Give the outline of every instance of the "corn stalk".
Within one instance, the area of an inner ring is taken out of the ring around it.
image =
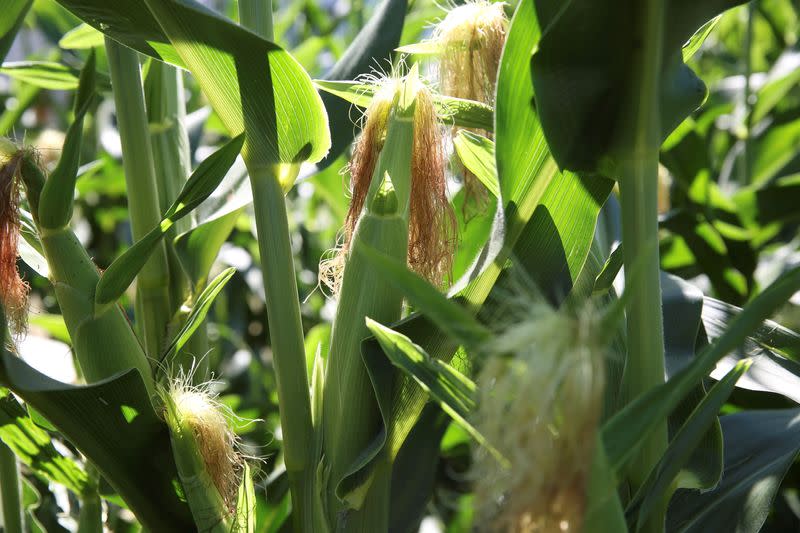
[[[127,188],[133,241],[138,241],[160,222],[161,214],[152,148],[150,140],[138,54],[134,51],[107,37],[105,41],[116,108],[117,119],[123,154],[123,164]],[[137,277],[136,320],[148,357],[157,359],[163,347],[167,324],[171,318],[169,289],[170,281],[166,251],[163,242],[159,244]]]
[[[316,463],[309,388],[305,358],[304,339],[283,184],[291,184],[298,169],[264,160],[257,155],[257,151],[248,149],[250,143],[258,143],[262,136],[251,127],[247,132],[248,138],[243,155],[250,176],[266,300],[269,333],[279,401],[281,424],[284,442],[284,460],[290,485],[295,530],[301,532],[322,531],[317,512],[318,492],[316,485]],[[250,0],[240,3],[240,23],[268,40],[273,40],[272,7],[271,0]]]
[[[648,0],[640,4],[640,23],[632,26],[639,34],[635,40],[643,44],[633,52],[633,80],[627,113],[624,117],[625,133],[619,148],[619,180],[626,279],[626,290],[631,294],[626,306],[628,355],[623,386],[627,398],[634,399],[665,381],[664,343],[658,249],[654,244],[658,238],[657,202],[659,151],[661,140],[659,101],[664,15],[664,0]],[[641,452],[631,467],[630,478],[636,488],[644,482],[652,469],[657,465],[667,446],[667,428],[664,422],[642,448]],[[666,506],[666,501],[660,512],[656,512],[645,527],[645,531],[663,531]]]

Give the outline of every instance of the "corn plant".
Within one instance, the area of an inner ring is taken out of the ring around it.
[[[437,514],[451,531],[758,531],[764,526],[798,451],[797,408],[753,409],[748,395],[799,402],[798,334],[772,320],[800,292],[800,267],[787,267],[759,286],[755,280],[756,252],[776,244],[797,252],[794,166],[797,120],[781,122],[796,93],[797,62],[757,88],[751,75],[757,8],[737,0],[689,3],[681,0],[469,1],[445,10],[428,2],[382,0],[365,23],[361,3],[328,24],[315,3],[238,0],[218,12],[194,0],[6,0],[0,25],[0,59],[6,56],[27,21],[58,29],[59,46],[46,59],[3,63],[0,71],[19,83],[17,106],[0,115],[0,134],[10,134],[42,92],[59,88],[71,96],[68,125],[54,157],[23,136],[0,142],[0,488],[5,531],[45,531],[34,501],[37,487],[61,486],[78,502],[70,511],[77,531],[124,530],[125,509],[145,531],[407,532]],[[713,38],[727,18],[746,13],[747,53],[742,126],[721,144],[741,143],[738,168],[743,186],[730,197],[701,156],[719,102],[689,65],[695,53],[715,65]],[[101,195],[84,184],[117,169],[127,245],[102,259],[82,235],[81,220]],[[25,335],[46,325],[68,342],[75,360],[72,384],[55,379],[25,357]],[[339,56],[317,79],[311,77],[322,41]],[[669,214],[660,209],[665,174],[676,180]],[[96,146],[97,130],[113,132],[121,153]],[[318,35],[296,46],[300,13]],[[29,292],[56,311],[46,320],[29,305]],[[311,300],[327,301],[328,320],[308,314]],[[706,274],[708,295],[678,274]],[[459,481],[436,466],[449,460],[459,464]],[[246,299],[260,318],[241,328]],[[223,394],[238,380],[246,384],[241,395]],[[322,212],[334,219],[327,229],[314,225]],[[199,159],[198,137],[215,147]],[[262,358],[251,358],[248,343],[264,346]],[[115,125],[102,118],[113,101]],[[231,248],[241,253],[220,268]],[[785,195],[775,210],[764,202]]]

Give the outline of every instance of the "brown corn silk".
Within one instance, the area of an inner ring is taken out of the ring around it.
[[[18,244],[20,232],[20,214],[19,210],[20,192],[19,183],[17,178],[21,161],[26,153],[22,151],[18,151],[4,160],[0,169],[0,301],[5,309],[11,331],[18,334],[24,331],[27,323],[28,297],[29,285],[21,279],[17,267]]]
[[[429,89],[423,86],[418,92],[414,117],[414,129],[411,162],[411,186],[409,208],[409,229],[408,262],[411,269],[438,287],[447,281],[451,272],[455,241],[455,217],[447,197],[446,182],[446,166],[442,130]],[[350,203],[343,230],[343,241],[333,257],[323,261],[320,267],[320,278],[334,293],[338,291],[345,259],[350,249],[356,226],[362,213],[373,175],[386,139],[388,121],[394,97],[401,80],[389,78],[382,82],[365,114],[362,132],[356,143],[348,169],[350,176]]]
[[[494,3],[483,0],[476,0],[454,7],[436,27],[432,39],[441,49],[439,61],[439,73],[440,89],[443,94],[459,98],[477,101],[494,106],[497,73],[507,32],[508,21],[504,11],[504,2]],[[471,199],[480,210],[488,199],[488,192],[478,178],[466,169],[462,169],[466,196],[465,209]],[[477,134],[492,137],[489,132],[472,129]],[[453,128],[454,136],[460,128]]]

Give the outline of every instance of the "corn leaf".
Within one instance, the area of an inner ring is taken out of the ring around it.
[[[43,89],[60,90],[73,90],[77,88],[79,83],[79,71],[60,63],[41,61],[4,62],[0,68],[0,72],[10,77]]]
[[[57,165],[46,181],[39,200],[39,223],[41,227],[52,229],[59,228],[66,226],[72,217],[74,192],[79,170],[84,118],[93,101],[95,93],[95,55],[92,50],[81,72],[76,98],[74,104],[74,119],[66,134],[61,156]]]
[[[682,279],[662,272],[660,281],[662,288],[662,304],[664,320],[665,364],[668,380],[693,361],[696,355],[706,344],[702,329],[703,292]],[[677,481],[678,487],[710,489],[718,483],[722,470],[722,437],[719,423],[714,421],[694,448],[691,456],[681,467]],[[669,437],[673,439],[700,405],[707,399],[705,385],[701,381],[690,391],[668,418]]]
[[[800,408],[770,411],[753,410],[721,417],[721,423],[725,445],[724,450],[725,466],[722,478],[718,486],[712,491],[678,490],[670,503],[667,515],[667,530],[674,532],[736,531],[743,533],[755,533],[760,531],[769,514],[783,478],[800,450]]]
[[[749,335],[741,347],[732,352],[719,361],[711,376],[717,380],[741,361],[747,359],[752,360],[752,366],[746,375],[737,382],[737,387],[757,391],[771,392],[782,395],[800,404],[800,366],[795,359],[800,351],[800,335],[770,320],[761,324],[753,333]],[[708,338],[712,341],[721,336],[735,317],[742,312],[742,309],[716,299],[705,297],[702,318]]]
[[[6,446],[12,449],[18,458],[29,467],[52,481],[63,485],[79,495],[86,489],[88,480],[85,472],[71,459],[58,452],[53,445],[50,435],[33,421],[24,408],[7,389],[0,388],[0,438]]]
[[[175,466],[171,457],[168,430],[153,409],[142,379],[136,370],[130,370],[115,377],[87,386],[76,387],[55,381],[38,372],[16,357],[5,352],[0,359],[0,382],[41,413],[96,466],[145,527],[154,531],[192,531],[193,523],[185,503],[180,500],[175,490],[177,480]]]
[[[475,175],[495,198],[500,198],[500,193],[495,160],[495,149],[493,141],[485,137],[463,129],[457,135],[453,141],[455,149],[464,167]]]
[[[240,208],[220,217],[209,220],[182,234],[177,236],[174,243],[176,251],[183,267],[196,286],[201,286],[205,284],[210,271],[222,245],[228,238],[244,208]]]
[[[490,334],[486,328],[474,319],[470,313],[440,292],[422,277],[409,270],[405,264],[369,246],[364,246],[363,254],[376,269],[384,274],[389,282],[403,293],[417,309],[431,318],[443,332],[467,347],[476,348],[482,345],[488,338]]]
[[[557,0],[534,0],[537,22],[547,29],[535,49],[531,49],[531,71],[536,97],[536,106],[552,152],[560,167],[574,171],[601,172],[612,162],[624,128],[620,123],[629,103],[626,98],[634,75],[631,57],[637,47],[633,24],[637,24],[637,0],[621,2],[575,1],[565,4]],[[689,3],[682,0],[664,1],[663,58],[660,76],[659,109],[662,134],[664,138],[704,101],[706,93],[705,84],[683,63],[681,49],[703,24],[726,9],[741,4],[743,0],[721,0],[710,2]]]
[[[151,230],[144,238],[139,240],[121,256],[113,262],[100,278],[95,296],[96,303],[101,306],[106,305],[117,300],[127,288],[145,264],[155,248],[176,221],[187,215],[213,192],[237,157],[244,141],[244,136],[240,135],[227,143],[202,162],[186,182],[175,201],[165,212],[159,225]]]
[[[247,129],[248,134],[246,151],[261,164],[315,162],[324,157],[331,144],[323,104],[305,71],[287,52],[192,0],[123,0],[110,4],[104,0],[58,0],[61,4],[95,28],[128,46],[150,56],[190,70],[229,132],[235,136]]]
[[[751,332],[757,329],[763,321],[788,300],[800,287],[800,267],[783,274],[778,280],[756,297],[736,319],[732,321],[726,332],[704,350],[690,363],[668,381],[636,399],[614,415],[603,427],[603,439],[610,463],[615,470],[619,472],[641,443],[650,433],[682,400],[691,389],[711,372],[718,361],[741,344]]]
[[[407,337],[379,323],[367,318],[367,326],[380,344],[385,354],[394,365],[413,378],[449,416],[473,437],[478,443],[487,448],[497,460],[508,467],[507,461],[469,422],[470,412],[475,409],[477,386],[473,381],[448,364],[430,357],[422,348],[415,344]]]
[[[3,16],[0,22],[0,63],[2,63],[8,53],[15,38],[24,21],[25,17],[34,0],[6,0],[0,4],[3,11]]]
[[[638,509],[637,518],[637,528],[641,528],[656,505],[666,497],[681,468],[688,462],[695,449],[706,435],[708,430],[717,420],[718,413],[727,400],[740,377],[746,372],[750,365],[750,361],[743,361],[738,364],[719,382],[712,388],[692,413],[680,430],[670,442],[667,449],[656,467],[650,474],[629,506],[629,508]]]
[[[88,24],[83,23],[66,33],[58,42],[59,47],[66,49],[85,49],[97,47],[104,45],[104,38],[103,34]]]
[[[385,0],[376,7],[374,13],[349,46],[342,56],[322,78],[331,80],[344,79],[355,79],[360,76],[371,73],[375,66],[391,59],[393,50],[399,42],[408,5],[407,0]],[[331,129],[332,144],[330,152],[318,166],[321,169],[333,163],[348,147],[358,129],[358,122],[353,126],[350,113],[351,107],[348,102],[324,92],[321,97],[326,109]]]
[[[220,274],[211,282],[208,285],[198,297],[182,328],[172,341],[165,351],[162,360],[170,361],[183,347],[197,329],[201,326],[215,299],[236,271],[236,268],[228,268]]]
[[[479,102],[441,95],[434,94],[433,97],[437,112],[441,120],[461,127],[482,129],[488,131],[493,131],[493,111],[491,107]],[[368,107],[372,100],[375,90],[375,86],[370,84],[357,81],[345,81],[315,80],[314,82],[317,87],[327,93],[337,96],[345,101],[363,108]]]

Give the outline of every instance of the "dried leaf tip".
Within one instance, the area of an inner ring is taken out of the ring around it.
[[[503,469],[484,449],[475,448],[476,501],[483,502],[478,511],[478,520],[486,531],[521,532],[549,532],[582,531],[588,478],[601,409],[604,384],[605,353],[599,334],[599,316],[591,307],[578,311],[555,310],[545,303],[531,303],[522,318],[507,327],[485,348],[489,356],[478,378],[480,395],[475,427],[511,462],[511,469]]]

